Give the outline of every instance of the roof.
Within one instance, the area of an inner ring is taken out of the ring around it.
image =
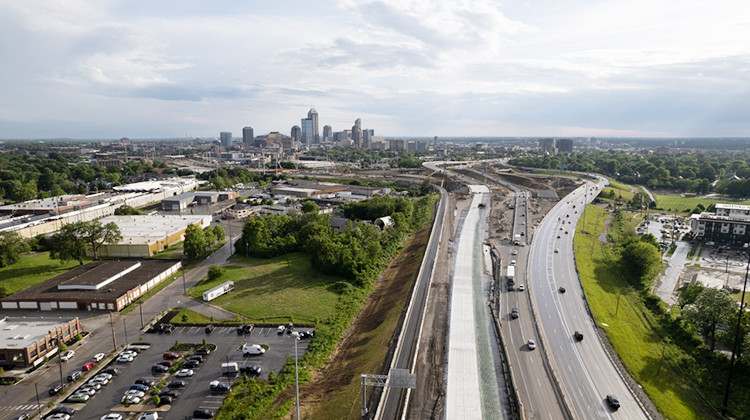
[[[750,210],[750,206],[748,205],[733,204],[723,203],[718,203],[714,206],[718,209],[720,208],[734,210]]]
[[[205,225],[211,221],[210,216],[204,215],[160,215],[147,215],[139,216],[135,215],[113,216],[109,216],[99,220],[104,225],[110,222],[114,222],[120,229],[123,239],[118,244],[124,245],[149,243],[166,238],[166,237],[175,233],[186,229],[189,225],[199,223]]]
[[[121,260],[100,260],[76,267],[67,272],[41,283],[34,285],[1,300],[4,301],[59,301],[63,300],[76,301],[81,300],[110,302],[115,300],[128,291],[145,283],[181,261],[171,260],[149,259],[139,260],[129,259]],[[95,285],[115,275],[133,267],[135,262],[141,262],[138,267],[98,289],[87,290],[83,292],[79,289],[59,290],[57,286],[74,284],[89,285]]]
[[[182,194],[181,194],[170,197],[164,198],[163,201],[165,202],[170,201],[168,202],[181,201],[193,201],[196,195],[196,193],[192,192],[187,192]]]
[[[0,348],[5,349],[23,349],[43,338],[52,330],[69,322],[75,318],[63,317],[56,318],[48,317],[18,317],[14,318],[8,317],[0,319]]]

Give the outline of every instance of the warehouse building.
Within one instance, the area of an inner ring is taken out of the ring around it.
[[[119,311],[179,270],[182,263],[178,260],[142,260],[128,259],[126,260],[100,260],[76,267],[63,274],[25,289],[1,300],[0,307],[4,310],[37,310],[42,311],[65,310],[98,311]]]
[[[151,215],[149,216],[109,216],[100,220],[103,226],[112,221],[119,227],[123,240],[116,244],[106,244],[101,247],[98,253],[99,257],[150,257],[183,240],[185,231],[189,225],[195,225],[204,228],[210,225],[211,215]]]
[[[191,192],[181,194],[166,198],[162,199],[162,206],[163,210],[168,211],[178,211],[183,210],[187,208],[194,202],[195,198],[195,194]]]
[[[66,342],[82,331],[80,323],[78,318],[53,318],[21,317],[15,318],[5,317],[0,320],[0,367],[6,369],[23,368],[37,365],[43,362],[45,358],[50,357],[58,352],[58,339],[62,342]]]

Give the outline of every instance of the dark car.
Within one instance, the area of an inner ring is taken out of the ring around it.
[[[214,414],[214,412],[208,409],[202,408],[204,409],[197,409],[193,411],[193,417],[196,418],[213,418]]]
[[[291,334],[294,330],[294,326],[291,322],[287,324],[286,328],[286,332],[287,334]]]
[[[258,365],[251,365],[249,366],[243,366],[240,368],[240,372],[244,373],[251,377],[255,376],[259,376],[261,373],[261,367]]]
[[[144,385],[148,387],[152,387],[155,385],[155,381],[152,380],[147,378],[140,378],[135,380],[135,384],[139,384]]]
[[[237,328],[237,335],[241,335],[248,334],[252,331],[253,325],[251,324],[245,324],[238,327]]]
[[[148,391],[150,387],[142,384],[140,384],[137,383],[132,385],[128,388],[131,390],[136,390],[144,392],[144,393]]]
[[[105,369],[101,372],[112,374],[110,375],[116,376],[119,374],[119,370],[115,368],[106,368],[108,369]]]
[[[174,390],[165,390],[158,393],[159,397],[162,398],[166,396],[168,396],[172,398],[173,399],[177,398],[179,396],[179,392]]]
[[[205,347],[200,347],[202,348],[197,349],[196,354],[201,355],[209,355],[211,351],[209,348]]]
[[[565,287],[560,286],[562,287],[559,288],[559,292],[561,293],[565,293],[566,291]]]
[[[70,415],[72,415],[76,412],[73,408],[62,406],[58,407],[56,407],[49,412],[48,415],[51,414],[55,414],[62,413]]]
[[[305,331],[299,332],[299,338],[302,339],[308,339],[314,337],[315,333],[314,330],[310,330],[312,331]]]
[[[63,384],[61,383],[59,383],[55,385],[49,390],[49,395],[55,395],[59,393],[63,388]]]
[[[620,403],[616,396],[614,394],[610,394],[606,396],[606,400],[610,407],[614,410],[616,410],[620,408]]]
[[[82,376],[82,372],[80,371],[77,371],[73,372],[67,376],[67,380],[68,382],[72,382],[78,379]]]
[[[198,354],[194,354],[188,359],[191,360],[195,360],[201,363],[205,360],[203,355]]]
[[[167,404],[171,404],[173,400],[173,397],[165,395],[166,396],[160,396],[159,403],[157,406],[159,406]]]
[[[134,353],[140,354],[142,350],[141,348],[135,347],[129,347],[125,349],[125,351],[136,352]]]
[[[580,341],[583,340],[583,334],[579,331],[575,331],[574,333],[574,337],[576,341]]]
[[[181,380],[172,380],[168,385],[169,388],[181,388],[186,386],[187,384],[185,381]]]
[[[519,317],[519,313],[518,309],[514,307],[513,309],[512,307],[511,316],[514,320],[515,319]]]
[[[208,334],[212,333],[215,329],[215,326],[213,325],[207,325],[205,328],[205,333]]]
[[[169,368],[168,367],[163,365],[158,364],[151,367],[151,373],[154,374],[159,374],[167,372]]]
[[[168,334],[174,331],[175,327],[173,324],[169,323],[160,323],[159,325],[158,323],[156,330],[160,333],[168,333]]]
[[[190,359],[192,360],[189,360],[182,365],[185,368],[190,368],[190,369],[198,367],[200,363],[199,361],[195,359]]]
[[[158,361],[157,365],[161,365],[167,367],[172,367],[174,363],[170,360],[163,360],[159,362]]]

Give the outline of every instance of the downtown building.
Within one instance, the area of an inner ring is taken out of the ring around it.
[[[706,243],[718,243],[736,246],[743,246],[750,243],[750,206],[746,205],[730,204],[716,204],[716,208],[715,213],[704,212],[699,214],[693,214],[691,217],[691,231],[694,238],[699,241]]]

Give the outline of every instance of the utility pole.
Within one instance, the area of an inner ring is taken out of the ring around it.
[[[64,386],[63,377],[61,353],[61,347],[62,343],[61,336],[61,329],[57,330],[58,346],[58,350],[60,353],[58,356],[58,361],[60,380],[60,384]]]
[[[110,322],[112,337],[114,351],[117,351],[117,347],[115,335],[113,317],[112,319],[112,314],[111,310],[109,314],[110,316]]]
[[[726,417],[728,402],[730,391],[730,387],[733,371],[733,369],[739,345],[739,341],[741,322],[744,309],[745,295],[747,290],[748,276],[750,269],[750,254],[746,268],[746,272],[743,284],[743,288],[737,322],[735,332],[735,334],[732,352],[728,377],[725,392],[722,411],[722,415]]]
[[[126,318],[124,316],[122,319],[124,328],[125,340],[126,348],[129,344],[128,343],[128,339],[126,322]]]
[[[142,308],[142,302],[143,301],[139,302],[139,310],[140,314],[141,328],[142,330],[144,327],[143,315]]]
[[[39,418],[41,419],[42,417],[41,407],[38,389],[37,383],[36,382],[34,383],[35,389],[37,402],[37,406],[39,414]]]
[[[185,271],[185,260],[184,258],[181,261],[182,262],[181,266],[182,276],[183,290],[183,294],[186,294],[186,290]],[[183,257],[184,257],[184,255],[183,253]]]

